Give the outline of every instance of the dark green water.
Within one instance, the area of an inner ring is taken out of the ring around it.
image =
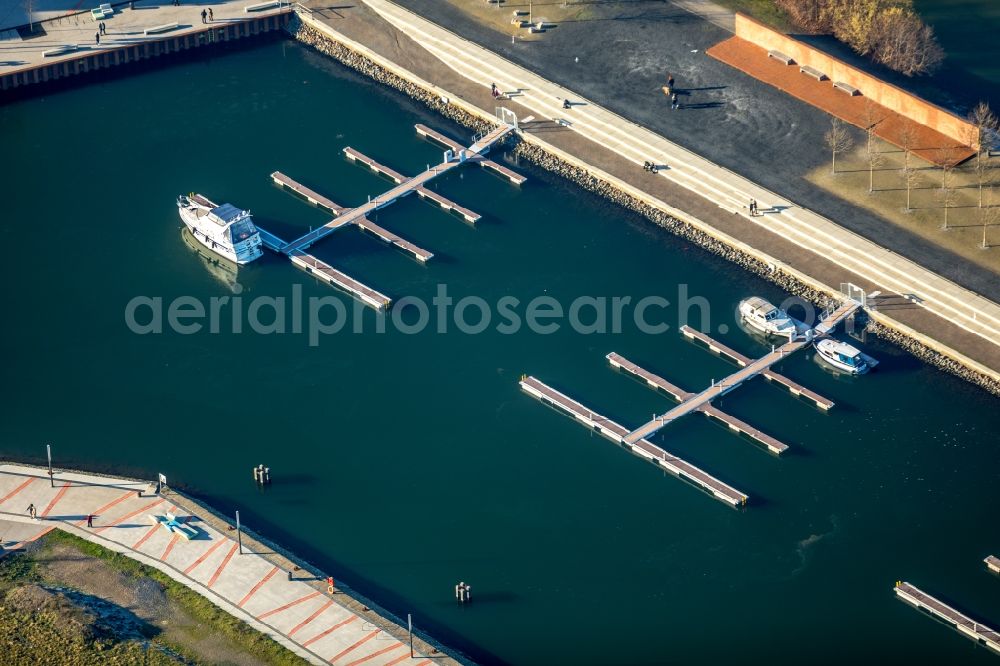
[[[818,662],[994,663],[994,656],[893,598],[893,581],[908,579],[984,620],[1000,624],[1000,579],[987,573],[980,559],[1000,550],[996,511],[998,444],[997,400],[888,347],[870,342],[865,349],[884,362],[878,373],[856,380],[835,377],[804,353],[785,362],[780,370],[838,403],[827,415],[759,381],[727,396],[721,406],[794,446],[780,461],[696,415],[666,429],[659,442],[754,497],[746,512],[735,511],[623,451],[518,391],[517,378],[528,371],[629,426],[672,403],[608,368],[603,355],[615,350],[691,390],[734,369],[678,335],[674,308],[665,317],[674,327],[665,334],[582,335],[564,330],[552,335],[340,333],[311,348],[305,335],[207,334],[134,335],[124,326],[124,305],[136,295],[209,298],[232,293],[183,242],[173,198],[192,189],[250,208],[261,225],[288,236],[325,221],[325,215],[269,185],[268,174],[277,168],[349,206],[389,187],[385,181],[346,161],[339,151],[348,144],[408,174],[441,157],[411,129],[421,121],[464,138],[468,134],[295,45],[280,43],[1,107],[0,124],[8,165],[0,182],[5,208],[0,227],[7,250],[0,268],[7,314],[0,339],[6,354],[0,432],[3,456],[39,459],[50,441],[60,464],[149,476],[157,471],[299,553],[441,639],[487,662],[597,664]],[[751,293],[779,300],[787,295],[560,181],[521,165],[532,180],[520,190],[477,168],[466,168],[438,182],[439,191],[486,216],[476,229],[412,197],[379,213],[379,222],[438,255],[426,268],[354,230],[343,230],[313,248],[318,255],[391,296],[431,297],[442,282],[454,297],[553,296],[566,303],[578,296],[677,296],[679,284],[711,302],[713,334],[745,353],[762,353],[765,347],[731,324],[736,302]],[[341,296],[272,255],[240,273],[244,297],[289,296],[294,283],[308,296]],[[270,464],[277,481],[265,494],[255,490],[249,467]],[[476,602],[457,608],[451,588],[460,579],[473,584]]]

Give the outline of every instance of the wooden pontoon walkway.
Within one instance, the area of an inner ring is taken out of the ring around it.
[[[294,250],[287,254],[293,264],[318,278],[344,290],[358,298],[368,305],[380,310],[388,307],[391,301],[388,297],[355,280],[312,255],[298,250]]]
[[[995,573],[1000,574],[1000,558],[990,555],[985,558],[984,561],[989,569]]]
[[[744,367],[750,364],[752,360],[709,336],[685,325],[681,327],[681,331],[686,338],[700,341],[712,351]],[[767,370],[761,374],[767,379],[786,387],[792,394],[806,398],[824,410],[828,410],[834,406],[834,402],[800,385],[786,377],[771,370]]]
[[[527,178],[496,162],[483,157],[475,157],[471,159],[484,167],[492,170],[505,177],[511,182],[517,185],[520,185],[526,182]],[[418,134],[456,152],[456,153],[464,148],[459,143],[436,131],[421,124],[417,124],[415,127]]]
[[[408,178],[349,147],[343,150],[349,159],[366,163],[370,168],[389,176],[397,186],[356,208],[345,208],[277,170],[271,174],[272,180],[281,187],[288,189],[335,216],[328,223],[289,242],[258,226],[262,244],[268,249],[288,256],[293,264],[327,283],[343,289],[368,305],[381,310],[392,304],[390,298],[354,279],[305,251],[308,247],[340,228],[352,224],[409,253],[423,263],[432,258],[432,254],[371,221],[366,215],[394,202],[399,198],[417,192],[421,196],[432,200],[447,210],[454,210],[471,222],[477,221],[480,216],[436,193],[425,188],[425,184],[441,174],[468,161],[481,159],[494,143],[501,140],[514,130],[514,126],[504,124],[477,138],[468,149],[461,149],[459,155],[453,155],[438,165],[412,178]]]
[[[926,610],[932,615],[945,622],[954,626],[958,631],[995,651],[1000,653],[1000,633],[972,619],[907,582],[898,582],[895,588],[897,596],[918,608]]]
[[[317,193],[311,189],[293,180],[281,172],[276,171],[271,174],[272,181],[280,185],[286,187],[303,197],[312,204],[325,209],[333,215],[338,216],[344,212],[345,208],[335,203],[326,197]]]
[[[596,413],[562,393],[548,386],[534,377],[523,377],[520,383],[522,390],[570,415],[593,430],[617,443],[627,446],[632,452],[655,463],[664,469],[712,494],[716,498],[734,507],[741,506],[747,502],[748,496],[712,476],[700,469],[646,440],[626,442],[624,438],[629,433],[628,429],[604,416]]]
[[[785,444],[770,436],[751,425],[709,404],[704,404],[697,408],[702,413],[721,422],[729,428],[734,431],[743,433],[762,444],[771,452],[779,455],[785,452],[789,447]],[[642,379],[651,387],[664,391],[676,400],[682,403],[693,398],[696,394],[681,389],[614,352],[606,356],[612,366]]]
[[[656,417],[627,436],[625,441],[632,442],[647,438],[678,418],[709,405],[712,400],[736,388],[746,381],[760,374],[767,374],[771,366],[811,343],[802,337],[787,342],[756,360],[751,360],[716,342],[704,334],[695,331],[685,325],[681,331],[688,337],[694,337],[712,342],[712,348],[737,360],[742,365],[741,369],[686,400],[664,414]],[[814,330],[822,334],[831,330],[843,319],[851,315],[860,306],[853,301],[839,307],[833,312],[824,315]],[[784,377],[771,372],[774,381],[778,381],[791,388],[794,392],[807,395],[821,406],[827,403],[827,410],[833,404]]]
[[[467,221],[474,224],[481,219],[481,215],[461,206],[441,195],[421,185],[413,190],[422,198],[429,199],[433,201],[446,211],[454,211],[458,213]],[[402,174],[349,147],[344,149],[345,155],[352,160],[366,165],[372,170],[385,175],[398,184],[404,183],[407,179]]]

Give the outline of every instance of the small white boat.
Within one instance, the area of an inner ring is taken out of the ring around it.
[[[797,336],[800,332],[798,324],[787,313],[760,297],[753,297],[742,300],[739,304],[739,312],[742,319],[751,327],[766,334],[789,338]]]
[[[245,265],[258,258],[262,255],[260,234],[254,225],[249,211],[240,209],[230,204],[217,205],[201,195],[193,193],[187,196],[182,195],[177,198],[177,205],[181,219],[191,232],[194,238],[211,251],[239,265]]]
[[[814,343],[814,347],[820,358],[837,369],[856,375],[865,374],[877,365],[878,361],[849,344],[829,338],[825,338]]]

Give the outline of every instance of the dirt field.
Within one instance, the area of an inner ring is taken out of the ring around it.
[[[109,551],[94,555],[95,546],[56,531],[19,553],[9,554],[0,560],[0,662],[6,664],[222,664],[240,666],[307,663],[259,633],[215,607],[192,591],[159,580],[163,575]]]

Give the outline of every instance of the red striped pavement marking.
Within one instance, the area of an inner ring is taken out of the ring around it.
[[[397,643],[395,644],[356,660],[348,663],[346,666],[355,666],[382,655],[389,652],[399,649],[400,647],[404,647],[402,643]],[[407,654],[389,663],[394,664],[409,658],[409,654]]]
[[[215,550],[225,543],[226,539],[219,538],[216,543],[212,546],[194,562],[183,571],[184,575],[189,575],[191,571],[192,571],[208,558]]]
[[[131,548],[134,550],[138,550],[141,545],[152,536],[155,532],[160,526],[158,524],[152,526],[147,533],[134,543]]]
[[[307,647],[313,643],[326,636],[343,626],[352,622],[358,619],[358,616],[354,615],[336,624],[305,642],[301,644],[303,647]]]
[[[232,547],[208,582],[207,587],[211,588],[218,579],[224,569],[228,564],[237,549],[238,545],[237,543],[233,543]]]
[[[17,494],[38,478],[39,477],[30,477],[20,485],[10,492],[0,500],[0,504],[2,504]]]
[[[55,526],[48,526],[35,536],[16,543],[13,545],[6,548],[9,550],[17,549],[27,543],[32,542],[44,536],[54,529],[56,529]]]
[[[164,562],[176,543],[180,538],[180,534],[174,534],[173,536],[166,546],[162,555],[159,559]]]
[[[59,491],[46,507],[40,515],[41,518],[45,518],[66,493],[70,487],[70,483],[66,483]]]
[[[123,522],[166,501],[163,497],[155,501],[117,519],[105,526],[98,529],[94,532],[99,533]]]
[[[272,577],[279,571],[279,567],[275,566],[272,570],[267,573],[241,600],[237,606],[242,608],[247,601]]]
[[[92,515],[99,516],[111,508],[115,506],[129,497],[135,494],[134,491],[126,491],[123,495],[103,506],[91,512]],[[87,520],[85,518],[76,522],[76,525],[83,525]]]
[[[378,629],[367,636],[359,640],[333,657],[328,660],[331,664],[355,649],[364,643],[376,637],[382,630]]]
[[[418,656],[412,657],[408,654],[402,656],[397,658],[392,661],[385,664],[382,666],[393,666],[398,663],[412,658],[414,659],[419,658]],[[425,660],[415,665],[416,666],[425,666],[431,664],[431,660]]]
[[[304,602],[321,594],[321,591],[315,591],[294,601],[257,616],[257,620],[263,620],[264,618],[288,609],[300,603]]]
[[[287,635],[290,637],[317,617],[321,613],[333,604],[332,600],[327,602],[291,630]]]

